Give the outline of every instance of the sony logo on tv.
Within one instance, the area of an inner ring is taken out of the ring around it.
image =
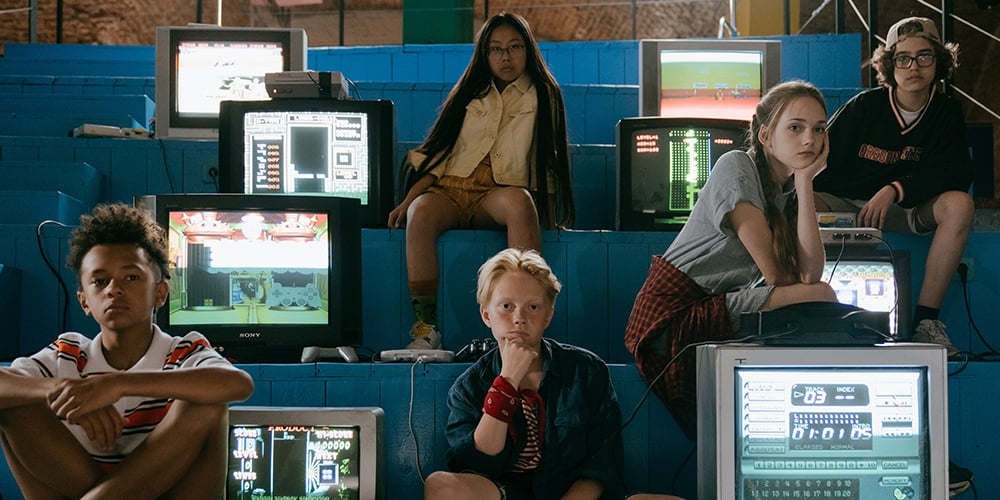
[[[240,332],[238,335],[239,338],[259,338],[261,337],[261,333],[259,332]]]

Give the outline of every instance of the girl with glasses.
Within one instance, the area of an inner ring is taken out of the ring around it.
[[[441,349],[442,335],[437,326],[437,297],[439,274],[436,238],[447,230],[459,228],[506,228],[509,247],[541,250],[541,227],[565,227],[572,223],[574,209],[571,186],[565,108],[561,90],[545,63],[527,21],[514,13],[499,13],[488,19],[476,36],[476,49],[465,71],[444,102],[439,115],[423,145],[407,154],[416,178],[397,207],[389,214],[389,228],[405,227],[408,284],[417,321],[410,330],[410,349]]]

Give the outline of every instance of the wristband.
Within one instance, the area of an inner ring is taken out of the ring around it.
[[[894,203],[898,203],[902,201],[902,191],[900,186],[894,181],[888,185],[892,187],[895,193],[896,198],[894,202]]]
[[[512,423],[514,414],[520,406],[520,396],[517,390],[502,376],[497,376],[485,397],[482,412],[508,424]]]

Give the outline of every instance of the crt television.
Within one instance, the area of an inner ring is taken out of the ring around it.
[[[889,312],[890,335],[907,341],[911,326],[911,281],[910,254],[908,250],[881,250],[876,245],[862,244],[846,244],[843,248],[838,245],[828,245],[826,249],[827,259],[822,277],[835,291],[839,302],[856,306],[870,311]]]
[[[725,39],[661,39],[657,40],[641,40],[639,44],[639,116],[696,117],[750,120],[761,97],[768,89],[781,81],[781,42],[776,40]]]
[[[361,222],[363,227],[385,227],[393,201],[393,169],[396,135],[394,104],[387,100],[366,101],[323,98],[288,98],[256,101],[224,101],[221,106],[219,128],[219,189],[223,192],[258,194],[306,194],[358,198],[361,205]]]
[[[768,347],[747,344],[707,345],[697,347],[698,431],[698,497],[740,500],[800,498],[859,500],[882,498],[933,500],[948,498],[947,352],[941,345],[892,343],[866,347]]]
[[[384,411],[377,407],[338,408],[233,406],[229,411],[228,463],[225,499],[230,500],[273,500],[299,498],[338,500],[377,500],[385,498],[384,473]]]
[[[156,324],[175,335],[194,330],[201,332],[220,353],[235,362],[299,362],[303,346],[334,347],[361,344],[361,250],[358,200],[346,198],[228,194],[174,194],[136,197],[135,204],[147,210],[167,229],[171,279],[168,303],[157,311]]]
[[[186,26],[165,26],[156,28],[155,65],[155,134],[157,138],[196,139],[216,139],[218,132],[219,103],[224,100],[252,100],[269,98],[264,81],[265,73],[305,70],[307,61],[307,35],[301,28],[257,28],[190,25]]]
[[[749,123],[741,120],[706,118],[637,117],[621,119],[616,128],[617,172],[617,206],[616,229],[621,230],[652,231],[657,230],[679,230],[690,214],[700,190],[707,180],[711,168],[721,155],[729,151],[743,148]]]

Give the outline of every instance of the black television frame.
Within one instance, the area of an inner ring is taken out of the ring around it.
[[[332,347],[362,345],[361,230],[358,218],[359,204],[358,199],[308,196],[217,194],[174,194],[137,196],[133,203],[154,216],[155,220],[165,228],[169,228],[169,212],[174,211],[254,211],[320,213],[327,214],[330,239],[328,298],[329,304],[326,324],[271,323],[267,324],[179,324],[175,326],[170,323],[170,301],[156,312],[156,323],[164,330],[178,335],[195,329],[205,336],[216,350],[234,362],[245,363],[300,362],[303,348],[309,346]]]
[[[744,136],[749,127],[749,122],[740,120],[709,118],[681,118],[653,116],[626,118],[619,121],[616,127],[616,229],[620,231],[679,231],[683,226],[683,222],[663,222],[685,215],[677,211],[644,212],[633,210],[631,141],[633,133],[644,130],[655,130],[684,127],[689,127],[702,129],[736,131],[736,137],[731,148],[722,148],[716,155],[714,151],[709,162],[709,169],[713,168],[717,158],[729,150],[744,149]]]
[[[244,115],[249,112],[306,112],[310,111],[366,113],[368,117],[369,159],[368,168],[369,187],[367,204],[361,205],[359,218],[363,228],[386,228],[389,213],[394,206],[394,159],[396,136],[396,116],[394,104],[389,100],[341,100],[329,98],[285,98],[263,101],[223,101],[220,107],[219,132],[219,191],[225,193],[245,193],[244,177],[247,166],[244,161],[245,137]],[[322,193],[281,193],[294,196],[307,195],[326,196]]]

